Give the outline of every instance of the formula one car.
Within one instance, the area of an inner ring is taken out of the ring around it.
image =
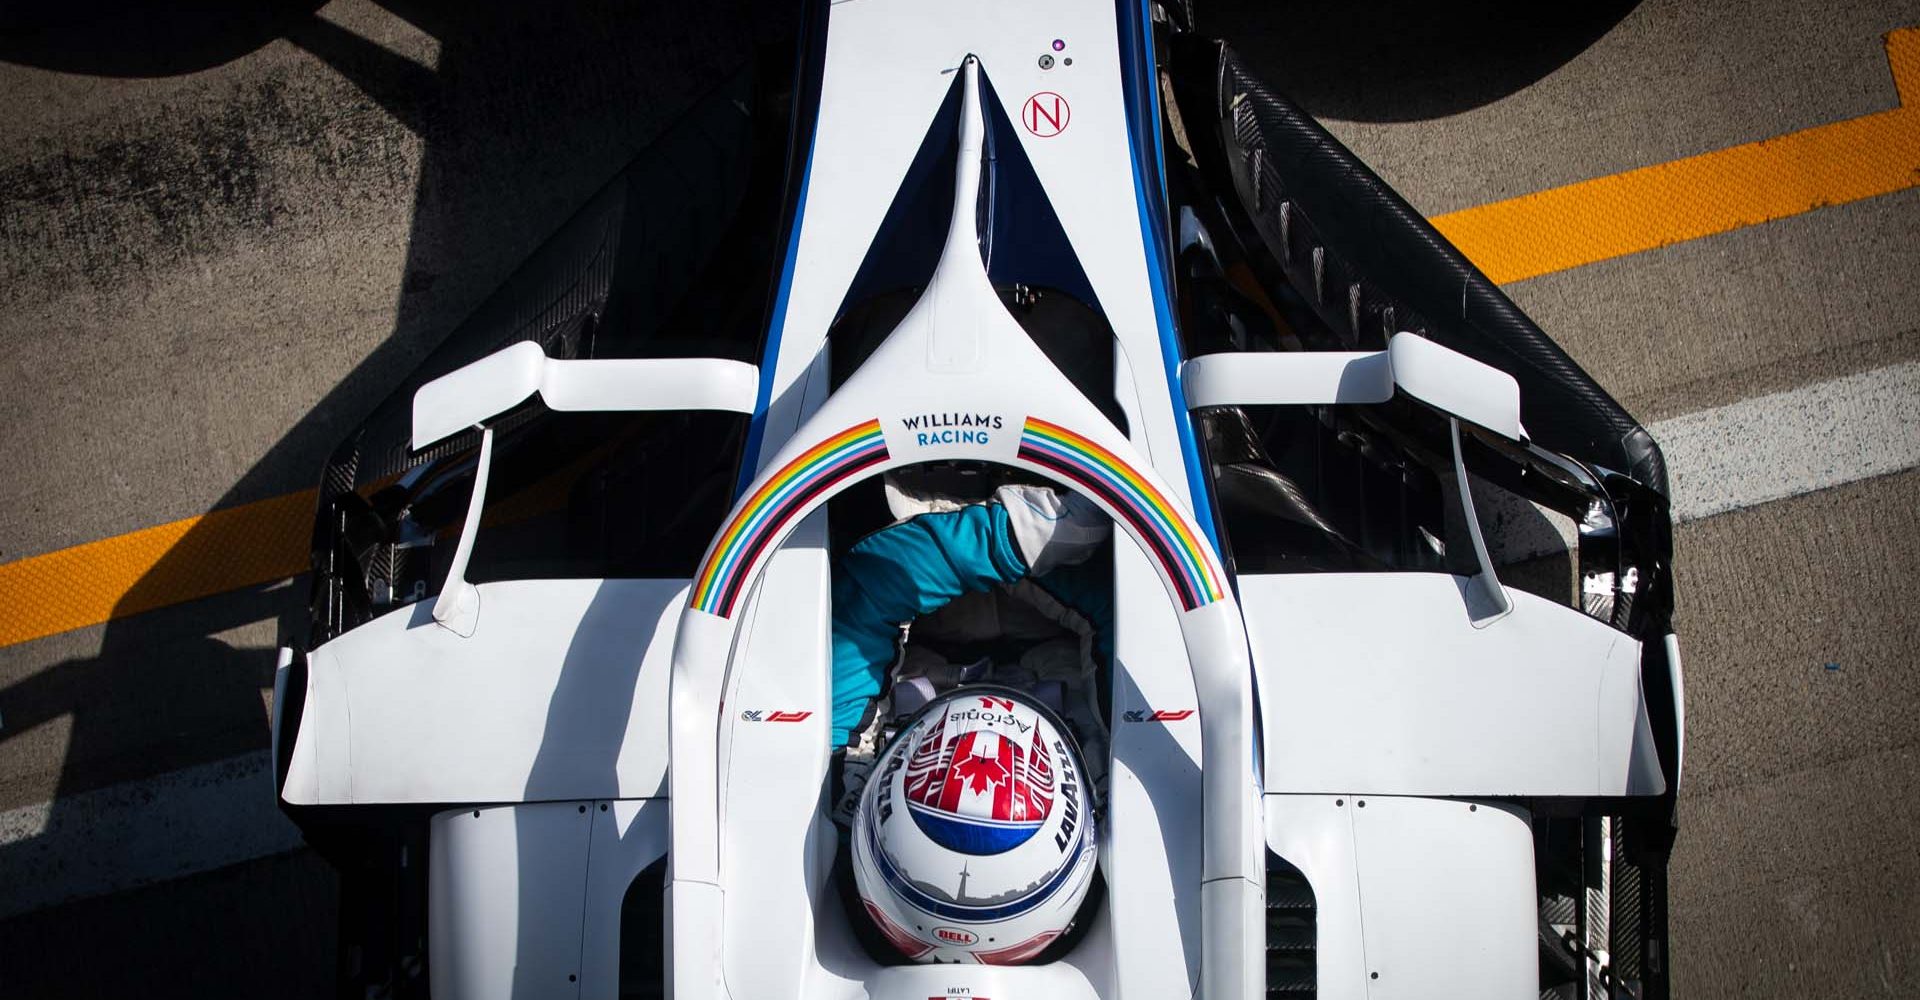
[[[783,998],[1665,997],[1666,879],[1684,728],[1663,459],[1649,435],[1398,195],[1224,45],[1195,35],[1189,7],[1148,1],[809,3],[797,45],[743,70],[609,185],[333,453],[320,486],[309,635],[284,649],[273,705],[281,805],[341,873],[341,996]]]

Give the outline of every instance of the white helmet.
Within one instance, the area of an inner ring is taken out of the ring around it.
[[[886,938],[910,959],[1012,965],[1031,960],[1070,928],[1089,887],[1096,861],[1092,798],[1077,745],[1051,713],[1008,689],[967,687],[932,702],[883,752],[856,808],[852,829],[854,875],[863,906]]]

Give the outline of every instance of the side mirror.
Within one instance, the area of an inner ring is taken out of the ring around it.
[[[537,393],[551,409],[570,412],[597,411],[709,410],[752,413],[758,394],[758,368],[741,362],[710,358],[676,359],[618,359],[569,361],[549,359],[535,342],[522,341],[423,385],[414,395],[412,445],[416,450],[512,409]]]
[[[758,396],[758,368],[740,362],[709,358],[677,359],[622,359],[559,361],[548,358],[538,344],[524,340],[423,385],[414,395],[412,446],[417,450],[516,407],[537,393],[552,410],[572,412],[711,410],[752,413]],[[479,590],[464,577],[484,507],[492,457],[493,429],[485,426],[482,433],[474,483],[465,520],[446,579],[432,609],[433,620],[464,638],[474,634],[479,608]]]
[[[1510,374],[1414,334],[1401,331],[1389,340],[1387,350],[1376,352],[1254,352],[1205,355],[1185,363],[1180,372],[1188,408],[1243,405],[1331,405],[1384,403],[1398,390],[1448,416],[1453,476],[1447,487],[1464,518],[1478,570],[1466,594],[1473,625],[1483,628],[1512,612],[1513,603],[1498,579],[1479,522],[1464,461],[1460,425],[1464,421],[1519,443],[1528,441],[1520,420],[1519,384]]]
[[[1511,375],[1419,336],[1403,332],[1392,336],[1385,352],[1259,352],[1210,354],[1196,358],[1182,365],[1181,376],[1188,408],[1239,405],[1329,405],[1385,403],[1396,389],[1451,416],[1519,442],[1528,439],[1520,422],[1519,387]]]
[[[1520,401],[1518,383],[1510,374],[1419,336],[1404,331],[1391,337],[1387,351],[1395,384],[1405,393],[1435,408],[1514,441],[1528,440],[1520,421]]]
[[[1305,405],[1378,404],[1390,400],[1394,391],[1394,373],[1387,352],[1249,352],[1203,355],[1185,363],[1180,370],[1188,408],[1228,405]]]

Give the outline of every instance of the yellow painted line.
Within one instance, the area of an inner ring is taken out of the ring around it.
[[[178,603],[295,575],[307,569],[309,541],[317,500],[315,491],[310,490],[213,512],[0,565],[0,646],[10,645]]]
[[[1920,185],[1920,28],[1903,28],[1884,39],[1900,103],[1891,110],[1440,216],[1433,223],[1496,283],[1507,283]],[[316,494],[307,491],[223,510],[0,565],[0,647],[297,574],[305,570]]]
[[[1443,215],[1432,220],[1436,228],[1496,283],[1504,284],[1854,201],[1920,186],[1920,28],[1902,28],[1886,35],[1885,44],[1900,104],[1895,108],[1778,137],[1607,176]]]

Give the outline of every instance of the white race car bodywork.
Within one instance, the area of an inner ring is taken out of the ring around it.
[[[1193,407],[1369,403],[1401,394],[1494,435],[1525,445],[1517,389],[1504,373],[1407,334],[1382,353],[1266,356],[1237,368],[1228,354],[1180,365],[1172,314],[1137,144],[1159,129],[1130,127],[1125,78],[1147,14],[1095,0],[1043,5],[855,0],[828,13],[818,115],[765,364],[691,360],[666,371],[615,362],[548,361],[524,343],[425,386],[414,397],[417,447],[501,413],[538,391],[554,409],[751,409],[757,420],[746,484],[692,579],[464,581],[461,555],[439,600],[400,607],[307,653],[306,698],[281,794],[292,806],[442,806],[431,827],[430,957],[436,997],[617,996],[622,905],[637,873],[665,857],[666,994],[677,1000],[1252,997],[1266,995],[1264,889],[1269,850],[1301,869],[1317,901],[1318,996],[1528,998],[1539,995],[1534,839],[1522,798],[1647,796],[1666,790],[1649,731],[1638,640],[1566,607],[1501,586],[1483,552],[1479,576],[1414,573],[1233,575],[1219,553],[1211,510],[1197,502]],[[1090,495],[1128,538],[1113,554],[1112,743],[1098,857],[1107,891],[1083,940],[1056,963],[1019,967],[880,964],[857,943],[831,883],[837,836],[822,799],[828,773],[830,569],[824,503],[852,483],[904,465],[957,458],[1019,467]],[[1123,433],[1069,382],[1006,312],[987,277],[975,229],[986,115],[1008,119],[1112,328]],[[936,112],[955,86],[962,88],[953,216],[939,266],[915,308],[845,383],[829,392],[827,331]],[[1030,96],[1067,106],[1060,127],[1024,128]],[[978,433],[927,433],[927,417],[965,414]]]

